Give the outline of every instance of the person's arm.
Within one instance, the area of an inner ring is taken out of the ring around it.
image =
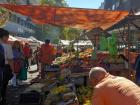
[[[8,59],[8,63],[10,66],[12,70],[14,70],[14,66],[13,61],[12,59]]]
[[[99,90],[97,90],[95,89],[92,99],[92,105],[106,105],[104,102],[102,95]]]
[[[9,46],[7,50],[7,57],[8,63],[10,66],[12,70],[14,70],[13,59],[13,53],[12,48],[9,44]]]

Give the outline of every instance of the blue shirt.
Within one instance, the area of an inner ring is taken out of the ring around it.
[[[14,59],[21,59],[22,55],[22,52],[17,49],[13,49],[13,53]]]

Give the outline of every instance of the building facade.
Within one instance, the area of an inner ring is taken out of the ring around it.
[[[104,0],[104,9],[107,10],[125,10],[130,11],[131,9],[135,12],[138,12],[139,14],[140,8],[140,0]],[[131,35],[130,38],[132,42],[133,40],[134,44],[140,37],[139,34],[140,36],[140,30],[135,27],[132,25],[131,28]],[[117,29],[116,30],[116,34],[118,32],[119,33]],[[138,24],[140,23],[136,23]],[[140,26],[140,25],[137,25],[139,26]]]
[[[140,5],[140,0],[104,0],[104,9],[109,10],[128,10],[128,11],[132,9],[137,12],[138,11],[140,10],[140,6],[139,3]]]
[[[28,17],[18,14],[17,14],[13,12],[11,14],[10,12],[9,19],[8,23],[4,26],[5,29],[9,31],[12,35],[15,35],[25,37],[34,36],[38,33],[36,33],[37,28],[35,24],[32,23]],[[15,0],[16,4],[30,4],[30,2],[36,4],[38,0],[29,0],[31,1],[27,0]],[[10,0],[1,0],[0,3],[10,3]]]

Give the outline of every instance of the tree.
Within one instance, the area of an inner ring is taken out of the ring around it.
[[[45,4],[52,6],[67,6],[66,2],[64,1],[66,0],[40,0],[40,4],[43,5],[47,5]]]
[[[67,40],[72,40],[76,39],[80,36],[81,30],[72,28],[65,28],[67,27],[63,28],[62,33],[63,34],[59,37],[62,39]]]
[[[7,0],[8,4],[9,3],[17,4],[17,1],[15,0]]]

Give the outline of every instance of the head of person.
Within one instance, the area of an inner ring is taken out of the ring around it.
[[[89,79],[92,86],[95,86],[101,81],[105,78],[108,73],[107,72],[104,68],[99,67],[95,67],[94,69],[93,67],[89,73]]]
[[[27,43],[25,43],[25,47],[29,47],[29,44]]]
[[[21,45],[19,41],[15,41],[13,44],[13,49],[20,49],[21,47]]]
[[[3,42],[7,42],[9,38],[9,32],[6,30],[2,28],[0,28],[0,40]]]
[[[48,39],[46,39],[45,42],[46,45],[50,44],[50,40]]]

